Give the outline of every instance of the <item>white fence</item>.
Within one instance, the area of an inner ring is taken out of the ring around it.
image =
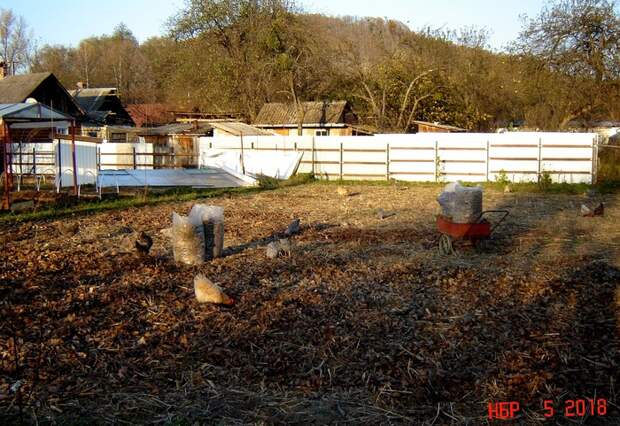
[[[134,169],[153,169],[153,160],[154,148],[152,143],[105,143],[99,145],[99,163],[100,169],[105,170]]]
[[[11,145],[11,169],[17,175],[53,176],[57,183],[64,187],[73,186],[73,150],[71,141],[57,139],[52,142],[30,143],[15,143]],[[97,175],[97,145],[91,142],[75,141],[75,162],[77,166],[77,185],[95,184]]]
[[[410,181],[453,181],[457,180],[477,182],[496,180],[503,173],[513,182],[536,181],[541,173],[548,173],[554,182],[587,183],[595,182],[596,170],[596,135],[591,133],[520,133],[486,134],[467,133],[463,134],[425,133],[369,136],[329,137],[256,136],[250,137],[200,137],[200,148],[201,156],[209,150],[228,151],[252,150],[267,151],[298,151],[304,153],[298,172],[314,172],[317,177],[328,179],[392,179]]]

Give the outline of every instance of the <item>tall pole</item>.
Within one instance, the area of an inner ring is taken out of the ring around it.
[[[71,130],[72,155],[73,177],[73,185],[74,195],[78,196],[77,179],[77,159],[76,155],[75,136],[75,121],[72,121]]]

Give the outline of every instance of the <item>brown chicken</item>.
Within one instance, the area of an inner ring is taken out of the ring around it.
[[[235,304],[235,300],[226,295],[220,287],[201,273],[194,278],[194,287],[196,299],[200,303],[211,303],[231,306]]]

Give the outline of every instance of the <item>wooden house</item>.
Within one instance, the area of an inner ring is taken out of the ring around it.
[[[293,136],[301,134],[305,136],[347,136],[369,133],[363,132],[356,126],[358,121],[357,117],[353,112],[350,105],[347,101],[325,101],[323,102],[303,102],[299,109],[296,104],[276,103],[265,103],[253,123],[255,127],[271,131],[280,135]]]
[[[82,124],[82,135],[104,138],[105,126],[135,126],[135,123],[127,111],[123,106],[115,88],[80,88],[78,85],[78,89],[69,91],[85,112],[86,116]]]
[[[48,106],[54,110],[71,116],[80,122],[84,117],[84,111],[76,101],[52,73],[47,72],[8,76],[4,77],[4,69],[0,65],[0,104],[5,104],[24,103],[29,100],[33,102],[35,101]]]

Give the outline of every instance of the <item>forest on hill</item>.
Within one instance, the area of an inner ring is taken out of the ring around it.
[[[183,8],[169,19],[166,33],[139,43],[127,26],[120,24],[108,35],[83,39],[74,46],[45,45],[37,49],[30,62],[31,72],[51,71],[70,89],[80,81],[91,87],[117,87],[124,103],[164,103],[175,109],[211,112],[238,112],[251,121],[265,102],[293,102],[301,107],[302,101],[342,99],[350,101],[363,124],[384,132],[400,132],[409,130],[412,120],[436,121],[475,130],[486,130],[526,123],[527,127],[548,130],[564,129],[573,121],[620,120],[620,15],[615,1],[597,0],[558,0],[550,2],[534,17],[524,21],[521,33],[506,51],[499,52],[489,49],[489,33],[484,29],[468,27],[455,31],[429,29],[414,31],[399,21],[378,18],[332,17],[306,12],[290,0],[188,0]]]

